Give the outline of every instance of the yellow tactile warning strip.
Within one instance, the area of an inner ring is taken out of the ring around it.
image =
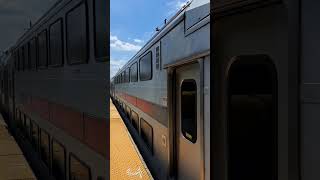
[[[7,126],[3,119],[2,115],[0,113],[0,180],[36,180],[36,178],[33,173],[22,152],[15,140],[10,134],[7,129]]]
[[[124,123],[116,108],[110,100],[110,180],[132,180],[141,179],[146,180],[153,179],[141,156]]]

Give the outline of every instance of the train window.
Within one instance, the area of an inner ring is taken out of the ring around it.
[[[39,137],[38,130],[38,125],[34,123],[36,122],[31,121],[31,141],[33,146],[35,150],[38,150],[38,141]]]
[[[40,129],[40,152],[42,160],[43,160],[48,167],[49,167],[50,163],[50,148],[49,146],[50,142],[50,138],[49,134],[44,131],[45,130]]]
[[[16,113],[15,120],[17,125],[19,125],[20,119],[20,113],[18,109],[16,109]]]
[[[17,65],[19,65],[19,61],[18,57],[19,57],[17,52],[16,50],[14,54],[15,62],[15,68],[17,72],[19,70],[19,66]]]
[[[18,114],[18,128],[22,130],[23,128],[23,115],[21,111],[19,111]]]
[[[22,71],[24,70],[24,57],[23,48],[22,46],[19,50],[19,70]]]
[[[131,111],[131,118],[133,126],[136,130],[139,130],[139,116],[138,115],[135,111]]]
[[[91,173],[89,167],[82,162],[78,159],[72,154],[70,154],[70,162],[69,166],[70,170],[70,179],[75,180],[90,180],[91,178]]]
[[[36,70],[37,62],[37,49],[36,42],[36,38],[34,38],[29,42],[30,54],[30,68],[34,70],[35,68]]]
[[[139,60],[139,71],[140,81],[144,81],[151,80],[152,78],[152,52],[150,51]]]
[[[45,30],[41,32],[38,37],[38,59],[39,57],[38,66],[40,68],[46,68],[47,66],[48,53],[47,50],[48,50],[47,47],[47,30]]]
[[[195,143],[197,139],[197,86],[195,80],[187,79],[189,80],[184,80],[181,86],[181,130],[184,137],[193,143]]]
[[[151,152],[153,152],[153,130],[152,126],[148,123],[142,118],[140,119],[141,127],[141,136],[143,140],[144,140]]]
[[[52,140],[52,173],[55,178],[55,179],[64,180],[66,179],[66,153],[65,149],[61,144],[54,140]]]
[[[30,120],[26,115],[25,117],[25,133],[28,138],[30,138]]]
[[[87,59],[88,54],[87,49],[88,49],[87,44],[87,24],[86,11],[86,7],[84,3],[82,3],[82,4],[74,9],[67,13],[66,21],[67,29],[67,55],[68,63],[70,64],[74,64],[85,63]]]
[[[159,70],[160,68],[161,61],[160,58],[160,46],[157,46],[156,49],[156,69]]]
[[[129,118],[130,117],[131,111],[130,107],[127,105],[126,108],[126,114]]]
[[[131,82],[137,82],[138,80],[138,67],[137,63],[135,63],[131,65],[130,70],[130,78]]]
[[[130,70],[128,67],[125,71],[125,81],[126,83],[130,82]]]
[[[95,21],[95,56],[97,59],[97,61],[106,61],[110,50],[105,42],[109,42],[109,37],[108,33],[109,29],[107,29],[109,22],[109,18],[107,18],[107,1],[103,0],[104,1],[98,0],[94,0],[95,16],[94,23]]]
[[[49,65],[52,66],[58,66],[63,64],[63,33],[62,20],[61,18],[58,20],[50,26],[49,35],[49,57]]]
[[[122,82],[125,83],[126,81],[126,72],[124,70],[122,74],[124,75],[122,75],[123,79]]]
[[[25,44],[24,47],[24,67],[26,70],[29,69],[29,48],[28,44]]]

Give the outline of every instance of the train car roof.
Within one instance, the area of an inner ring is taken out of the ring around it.
[[[164,36],[173,28],[185,17],[184,14],[187,11],[189,11],[195,8],[201,4],[208,4],[211,2],[208,0],[190,0],[172,17],[171,17],[169,21],[162,26],[157,33],[153,35],[141,49],[124,65],[114,76],[114,77],[122,73],[124,71],[122,70],[128,67],[132,62],[133,61],[138,58],[142,55],[151,47],[157,42]],[[209,8],[207,13],[209,14],[210,12]]]

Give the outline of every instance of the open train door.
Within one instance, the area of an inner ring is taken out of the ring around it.
[[[176,69],[175,78],[175,99],[176,103],[175,112],[175,117],[176,123],[175,127],[176,141],[176,162],[177,170],[176,175],[178,180],[198,180],[203,179],[203,147],[204,149],[203,140],[203,130],[202,103],[201,90],[202,92],[201,74],[204,73],[200,70],[202,61],[200,60],[197,62],[181,66]]]
[[[269,61],[268,57],[260,55],[245,56],[237,57],[230,67],[228,72],[228,83],[227,128],[227,151],[228,179],[231,180],[276,180],[277,179],[277,122],[277,101],[277,80],[276,69],[271,60]]]

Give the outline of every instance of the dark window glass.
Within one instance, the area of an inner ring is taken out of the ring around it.
[[[14,60],[15,58],[14,62],[15,66],[15,70],[18,71],[19,70],[18,67],[18,60],[19,62],[18,55],[18,54],[15,50],[14,55]]]
[[[30,120],[26,115],[25,117],[25,133],[28,138],[30,138]]]
[[[86,8],[84,3],[81,5],[69,12],[68,12],[66,20],[67,20],[67,55],[68,63],[70,64],[81,63],[85,63],[87,59],[88,54],[87,53],[87,30],[86,23],[87,25],[86,12]]]
[[[19,127],[21,131],[22,130],[24,125],[24,121],[23,114],[20,110],[19,112],[18,119],[18,129]]]
[[[131,65],[130,70],[130,78],[131,82],[137,82],[138,80],[138,67],[137,63],[135,63]]]
[[[30,41],[29,45],[30,51],[30,68],[32,69],[36,69],[37,63],[37,52],[36,39],[34,38]]]
[[[22,71],[24,70],[24,50],[22,46],[19,50],[19,70]]]
[[[122,72],[122,83],[125,83],[125,72],[126,71]]]
[[[47,61],[48,55],[47,48],[48,50],[47,45],[47,30],[45,30],[41,32],[38,37],[38,59],[39,57],[38,66],[40,68],[46,68],[47,66]]]
[[[110,51],[108,47],[109,37],[109,29],[107,28],[109,23],[109,19],[107,16],[107,1],[105,0],[96,0],[94,1],[95,7],[95,57],[96,57],[98,61],[106,61]]]
[[[63,63],[63,42],[62,19],[60,19],[50,26],[49,34],[50,36],[49,42],[50,46],[50,52],[49,65],[57,66],[58,65],[62,65]]]
[[[125,82],[128,82],[126,83],[130,82],[130,71],[128,67],[125,72]]]
[[[130,107],[127,105],[126,108],[126,114],[129,118],[130,117],[131,111]]]
[[[18,126],[20,119],[20,113],[18,109],[16,109],[16,115],[15,119]]]
[[[38,144],[39,134],[38,125],[36,124],[32,121],[31,122],[31,139],[32,137],[31,141],[33,146],[36,151],[38,150]]]
[[[52,173],[55,178],[61,180],[65,180],[66,178],[66,155],[65,148],[57,142],[53,140],[52,143]]]
[[[141,136],[144,141],[147,145],[151,152],[153,152],[153,130],[152,126],[148,123],[142,118],[141,119]]]
[[[71,153],[70,158],[70,179],[73,180],[90,180],[91,178],[91,173],[89,167],[87,167],[84,163],[79,160],[73,155]]]
[[[139,72],[140,80],[142,81],[151,80],[152,78],[152,55],[151,51],[149,52],[140,59],[139,64]]]
[[[137,130],[139,129],[139,117],[137,113],[133,111],[131,111],[131,120],[134,128]]]
[[[197,86],[195,81],[193,80],[184,80],[181,86],[181,129],[182,133],[186,139],[190,140],[193,143],[195,143],[197,139]]]
[[[49,134],[42,130],[40,132],[40,152],[42,160],[43,160],[48,167],[49,167],[50,163],[50,148],[49,146],[50,142],[50,138]]]
[[[29,69],[29,47],[27,43],[24,47],[24,68],[25,70]]]

